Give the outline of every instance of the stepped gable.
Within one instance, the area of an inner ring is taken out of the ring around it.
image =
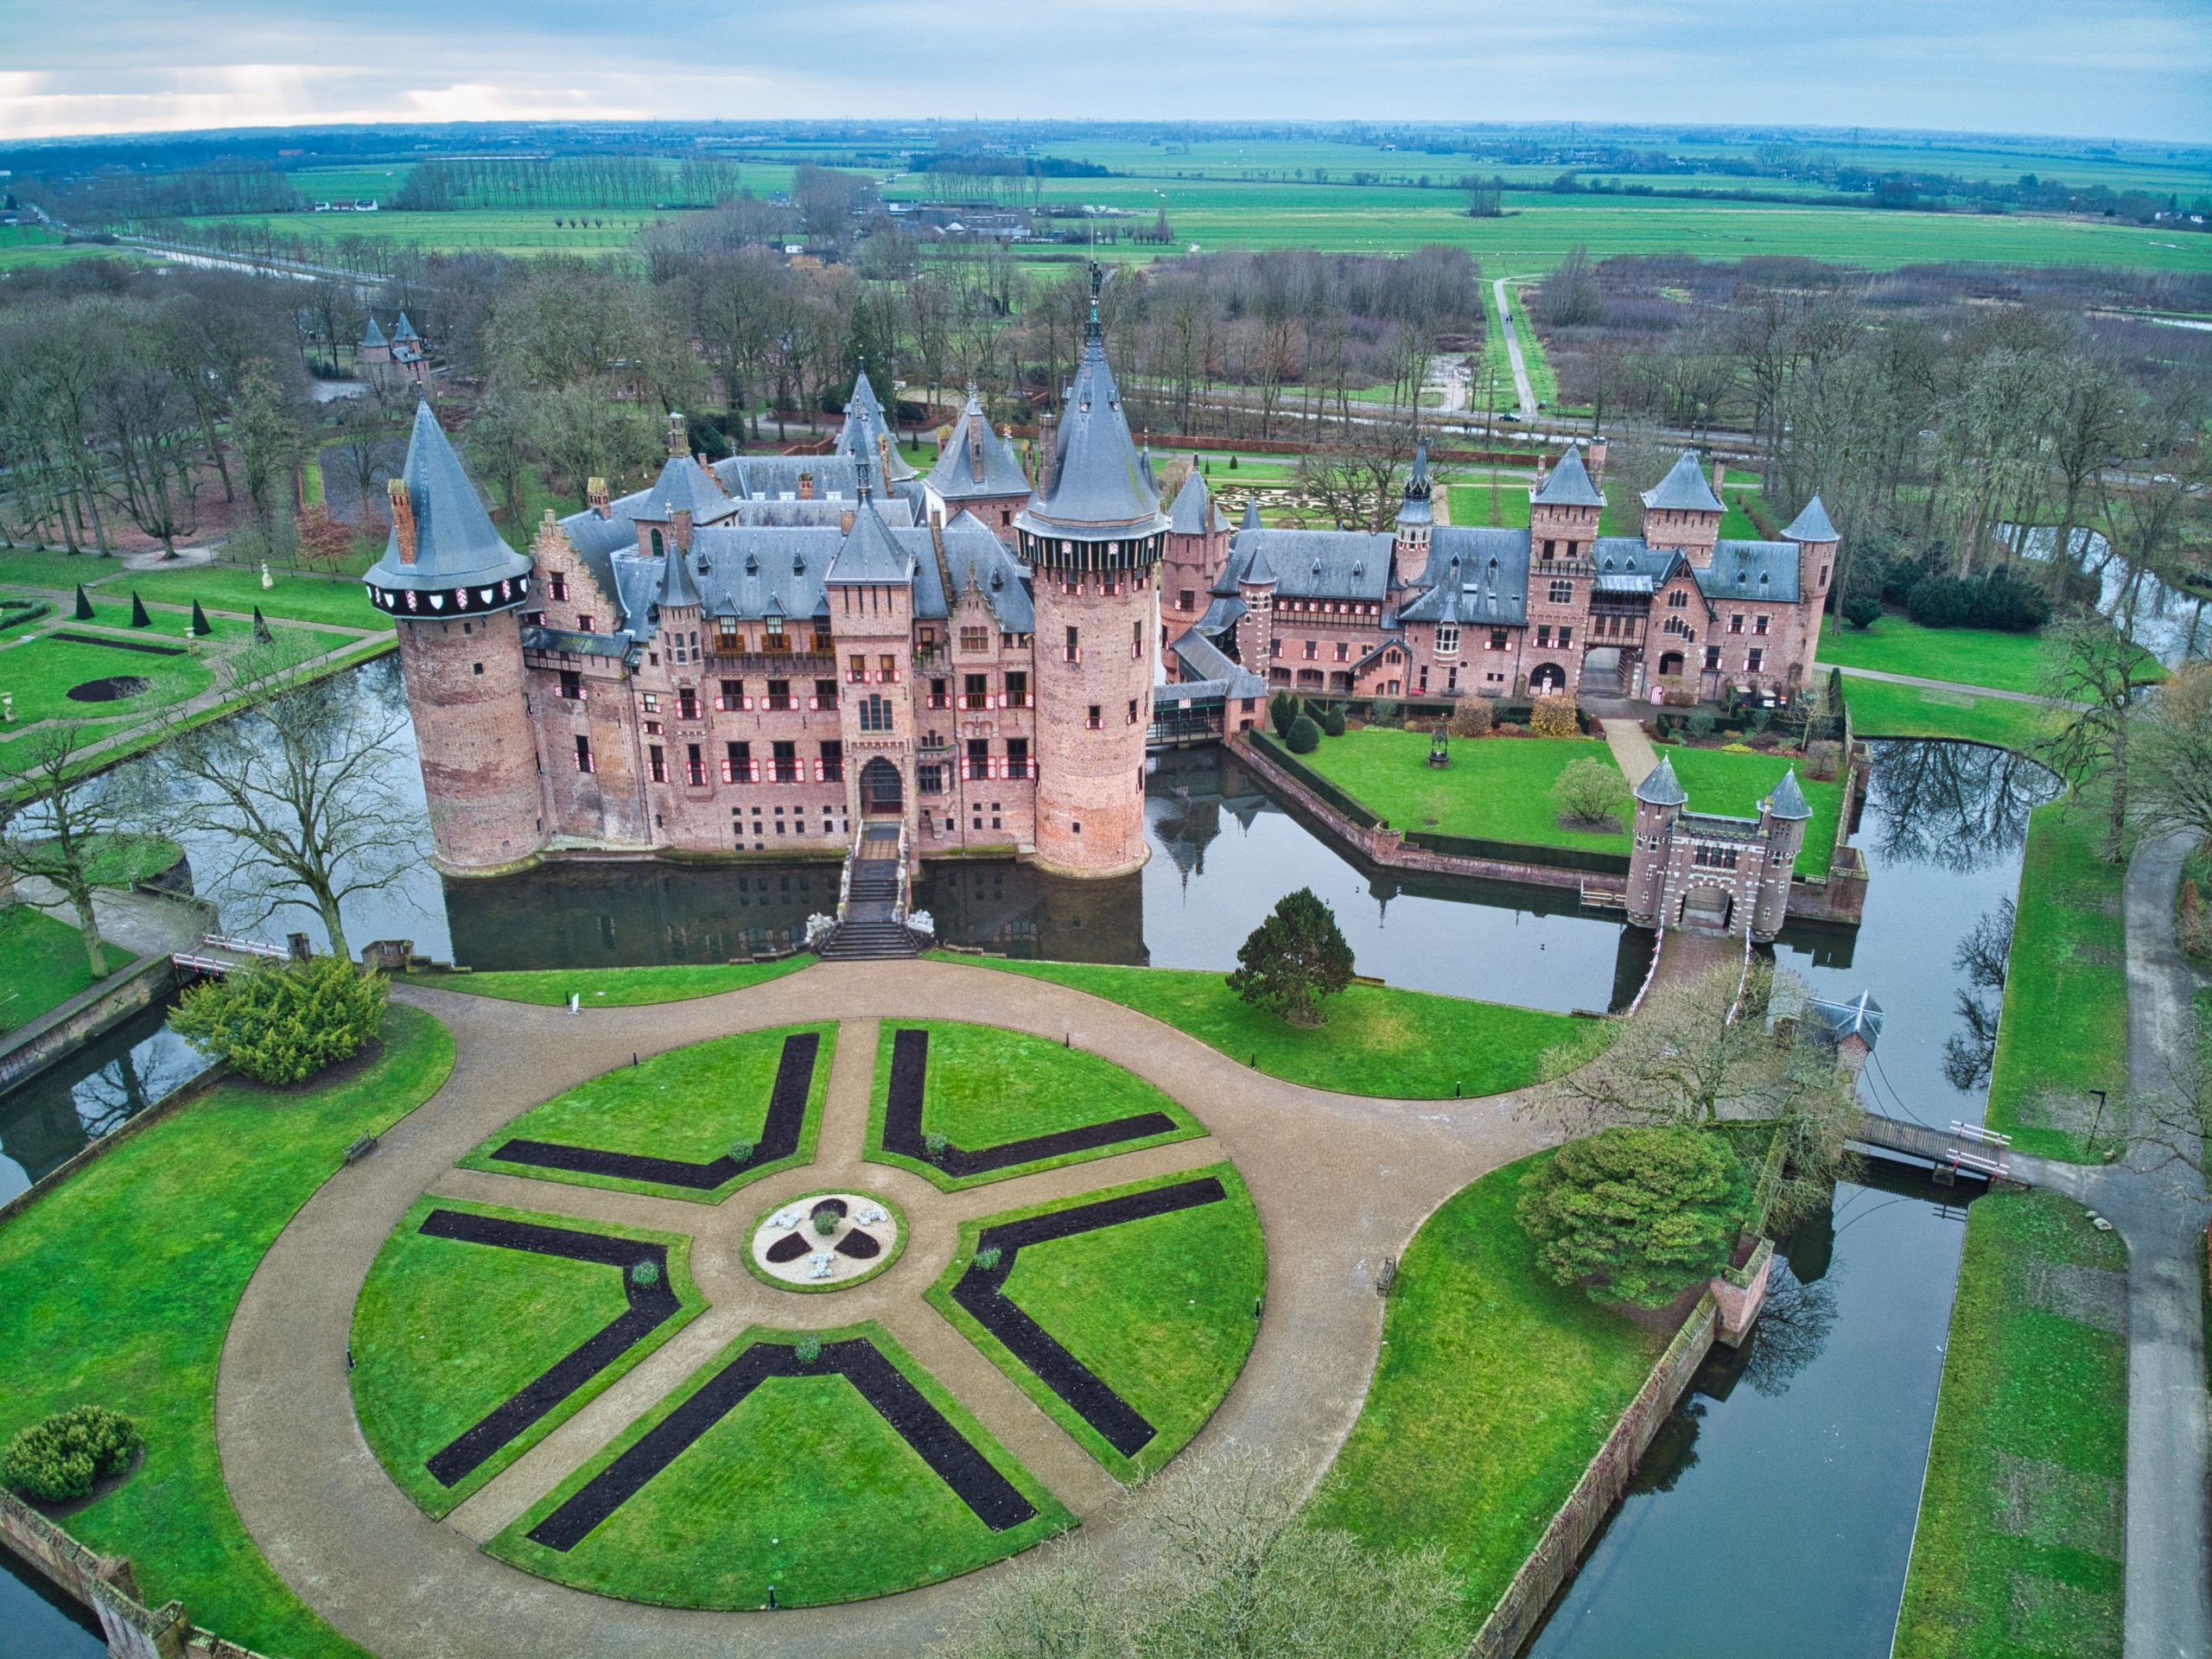
[[[531,558],[512,550],[499,535],[427,401],[419,401],[402,478],[413,524],[412,558],[403,559],[401,526],[394,524],[383,556],[364,578],[370,587],[387,590],[447,590],[528,575],[532,567]]]

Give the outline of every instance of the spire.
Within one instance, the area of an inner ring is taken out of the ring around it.
[[[1412,470],[1405,492],[1408,499],[1429,499],[1433,492],[1429,476],[1426,438],[1419,438],[1417,442]]]
[[[1571,443],[1549,477],[1542,479],[1530,499],[1538,505],[1603,508],[1605,500],[1586,468],[1580,443]]]
[[[1274,586],[1276,579],[1266,554],[1264,547],[1255,549],[1245,571],[1240,578],[1240,585],[1251,587]]]
[[[405,313],[403,309],[398,315],[392,337],[395,341],[414,341],[420,339]]]
[[[365,578],[372,588],[434,589],[451,588],[521,577],[531,569],[530,558],[512,550],[496,531],[460,460],[427,401],[419,401],[402,476],[393,481],[396,522],[384,556]],[[406,557],[400,518],[411,535],[412,558]]]
[[[372,313],[367,316],[363,337],[360,343],[363,348],[386,346],[389,343]]]
[[[1096,317],[1096,291],[1103,273],[1093,264],[1093,315],[1058,429],[1054,451],[1042,470],[1037,496],[1018,522],[1040,538],[1146,538],[1166,528],[1166,521],[1128,426]]]
[[[1638,801],[1659,806],[1682,806],[1688,798],[1672,766],[1670,759],[1662,755],[1658,764],[1637,786],[1633,793]]]
[[[1085,334],[1086,343],[1103,342],[1103,325],[1101,318],[1100,300],[1104,274],[1102,265],[1094,258],[1090,264],[1090,291]]]
[[[1783,532],[1784,538],[1802,543],[1834,543],[1840,539],[1825,509],[1820,497],[1816,493]]]
[[[1798,783],[1792,765],[1765,804],[1774,819],[1808,820],[1812,817],[1812,811]]]
[[[1248,531],[1257,530],[1262,527],[1255,494],[1248,494],[1243,513],[1239,529]]]
[[[696,608],[701,606],[701,595],[691,572],[688,557],[683,549],[671,544],[665,556],[662,580],[657,597],[658,604],[664,612],[672,608],[687,607]]]

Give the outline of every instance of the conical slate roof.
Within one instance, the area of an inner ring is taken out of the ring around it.
[[[915,561],[900,545],[883,521],[871,495],[866,461],[861,461],[859,493],[854,521],[824,575],[826,583],[838,585],[904,584],[912,580]]]
[[[1117,385],[1107,359],[1098,309],[1099,268],[1093,264],[1091,310],[1084,346],[1059,424],[1056,448],[1036,495],[1021,517],[1028,527],[1053,535],[1147,536],[1167,527],[1124,416]]]
[[[1253,586],[1272,585],[1277,581],[1264,550],[1264,547],[1255,549],[1251,560],[1239,581],[1242,585]]]
[[[1665,806],[1680,806],[1685,804],[1688,798],[1672,766],[1670,759],[1662,756],[1658,764],[1633,791],[1636,798],[1647,804]]]
[[[670,455],[647,493],[647,505],[636,516],[648,523],[670,520],[678,510],[690,512],[695,524],[710,523],[735,511],[738,504],[725,494],[711,472],[688,455]]]
[[[386,346],[389,343],[372,314],[367,317],[361,343],[362,347]]]
[[[1806,543],[1825,543],[1839,541],[1840,537],[1827,513],[1819,495],[1815,494],[1808,500],[1804,507],[1783,533],[1785,538]]]
[[[1174,533],[1185,535],[1203,535],[1222,527],[1198,457],[1193,454],[1189,471],[1170,508],[1170,528]]]
[[[1603,508],[1605,499],[1588,474],[1579,443],[1571,443],[1554,470],[1531,497],[1532,500],[1541,505]]]
[[[398,315],[392,338],[398,341],[412,341],[420,339],[404,309]]]
[[[656,601],[663,610],[682,607],[698,607],[702,601],[684,550],[671,546],[665,556],[664,567]]]
[[[927,486],[946,501],[1027,494],[1031,486],[1013,445],[992,429],[976,394],[971,391],[965,406],[928,478]]]
[[[1415,455],[1396,519],[1400,524],[1422,524],[1433,523],[1433,492],[1428,473],[1426,440],[1417,442]]]
[[[1256,495],[1248,495],[1240,526],[1240,530],[1256,530],[1262,527],[1256,501]]]
[[[403,475],[415,528],[416,557],[410,564],[401,562],[399,530],[395,526],[382,557],[364,578],[371,587],[388,589],[443,590],[522,576],[531,569],[531,559],[510,548],[494,528],[455,451],[426,401],[419,402]]]
[[[1651,490],[1642,493],[1643,504],[1649,509],[1723,512],[1723,505],[1714,494],[1694,452],[1685,449],[1665,478]]]
[[[853,394],[845,407],[845,418],[832,452],[853,457],[865,456],[871,465],[883,469],[887,485],[918,477],[918,471],[900,455],[883,406],[874,392],[862,364],[857,373]],[[879,435],[887,442],[878,444]]]
[[[1808,820],[1812,816],[1812,810],[1803,794],[1792,766],[1786,772],[1783,779],[1776,787],[1766,804],[1771,816],[1777,819]]]

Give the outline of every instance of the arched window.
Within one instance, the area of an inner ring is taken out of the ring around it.
[[[658,529],[652,529],[650,533],[650,543],[652,555],[657,557],[663,556],[664,553],[664,544],[663,532]]]

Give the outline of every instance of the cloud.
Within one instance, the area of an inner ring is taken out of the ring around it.
[[[377,120],[1004,117],[1111,119],[1462,119],[1765,123],[2061,131],[2200,142],[2212,139],[2212,10],[2199,0],[1580,0],[1572,7],[1532,8],[1523,0],[1414,0],[1363,8],[1338,0],[966,0],[957,7],[893,0],[772,1],[648,15],[591,0],[394,0],[369,12],[324,0],[114,0],[88,28],[81,0],[5,0],[8,74],[0,74],[0,136]]]

